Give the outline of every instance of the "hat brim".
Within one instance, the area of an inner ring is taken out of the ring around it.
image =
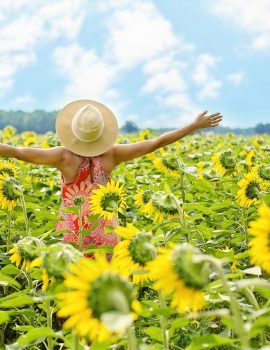
[[[96,101],[90,100],[77,100],[68,104],[61,109],[58,114],[55,125],[56,129],[56,133],[59,139],[64,146],[72,152],[82,156],[96,156],[106,152],[114,143],[117,137],[118,133],[118,124],[116,119],[113,113],[104,105]],[[78,110],[88,104],[90,104],[97,108],[102,114],[104,122],[104,129],[102,134],[100,138],[92,142],[84,142],[76,138],[72,131],[72,120]]]

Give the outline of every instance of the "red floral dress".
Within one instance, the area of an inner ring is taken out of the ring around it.
[[[62,230],[70,231],[64,234],[64,242],[73,242],[78,246],[79,228],[78,216],[72,213],[65,213],[61,211],[62,209],[76,206],[76,198],[81,197],[85,200],[82,205],[82,228],[83,230],[91,228],[92,225],[96,225],[96,222],[88,222],[88,219],[91,214],[89,207],[89,196],[91,196],[92,190],[97,188],[99,184],[105,185],[110,179],[110,177],[104,168],[103,162],[101,157],[95,157],[91,158],[85,157],[81,157],[81,163],[75,180],[71,183],[65,183],[62,174],[61,177],[61,193],[62,201],[59,214],[62,220],[57,222],[56,229],[57,231]],[[118,243],[118,239],[116,233],[104,233],[104,227],[108,226],[112,226],[116,227],[117,223],[116,219],[108,220],[101,218],[98,221],[98,226],[90,233],[86,235],[83,235],[82,249],[85,249],[89,244],[93,244],[95,247],[105,245],[109,245],[113,246]],[[85,254],[85,256],[92,257],[92,254]]]

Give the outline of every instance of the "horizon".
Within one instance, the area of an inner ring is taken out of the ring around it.
[[[209,113],[220,112],[224,115],[222,126],[233,128],[252,128],[259,123],[266,124],[270,122],[267,92],[270,87],[270,72],[268,68],[270,52],[270,33],[267,20],[270,16],[270,1],[240,0],[232,3],[228,0],[210,1],[132,0],[78,0],[75,4],[70,0],[46,1],[20,0],[13,3],[7,1],[0,3],[0,41],[1,45],[0,62],[0,110],[31,112],[35,110],[56,111],[72,100],[86,98],[97,100],[107,105],[114,113],[122,126],[129,119],[142,127],[177,128],[186,124],[207,107]]]

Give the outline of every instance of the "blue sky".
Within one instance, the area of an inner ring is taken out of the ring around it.
[[[72,100],[86,98],[97,100],[109,106],[117,117],[121,126],[127,120],[131,120],[141,127],[179,127],[191,121],[197,113],[207,108],[209,112],[221,111],[224,116],[223,126],[248,127],[261,123],[270,123],[269,95],[270,81],[270,0],[77,0],[6,0],[0,2],[0,109],[30,111],[36,109],[57,110]]]

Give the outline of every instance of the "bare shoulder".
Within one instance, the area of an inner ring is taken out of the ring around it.
[[[102,158],[102,159],[104,167],[107,173],[110,174],[115,166],[114,161],[114,149],[113,151],[114,146],[111,147],[111,148],[104,153],[99,156]]]

